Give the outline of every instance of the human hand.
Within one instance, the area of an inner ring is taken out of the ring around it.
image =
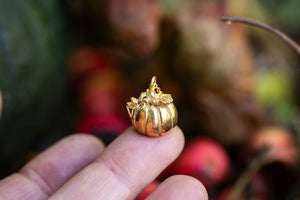
[[[53,200],[62,199],[82,199],[86,200],[101,199],[110,200],[134,199],[142,189],[152,182],[160,173],[164,169],[177,157],[183,148],[184,144],[184,138],[180,129],[176,126],[167,134],[163,136],[154,138],[146,137],[136,133],[134,129],[130,128],[126,131],[106,148],[96,137],[90,135],[76,134],[63,139],[55,144],[47,150],[39,155],[22,168],[19,173],[14,174],[0,181],[0,200],[6,200],[15,199],[22,200],[49,199]],[[149,195],[147,199],[163,200],[189,199],[208,200],[207,193],[203,185],[197,180],[189,176],[177,175],[167,179],[163,182]]]

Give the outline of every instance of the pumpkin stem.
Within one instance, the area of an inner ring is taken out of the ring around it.
[[[155,93],[155,90],[158,86],[156,82],[156,76],[153,76],[150,83],[149,87],[150,91],[150,93]]]

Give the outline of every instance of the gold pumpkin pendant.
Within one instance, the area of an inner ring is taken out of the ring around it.
[[[156,82],[156,78],[155,75],[152,79],[148,89],[140,94],[139,99],[131,97],[131,102],[127,102],[127,110],[130,117],[133,125],[137,131],[141,134],[153,137],[164,135],[166,133],[177,124],[178,117],[176,108],[174,104],[173,105],[173,100],[170,94],[164,94],[158,86]]]

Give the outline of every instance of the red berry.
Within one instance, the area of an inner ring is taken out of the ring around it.
[[[199,179],[207,188],[221,182],[225,179],[228,173],[230,164],[228,156],[223,147],[216,142],[211,139],[202,137],[195,139],[189,144],[187,146],[179,157],[173,164],[173,172],[176,174],[183,174],[192,176]]]
[[[276,127],[268,127],[260,130],[254,134],[251,143],[251,151],[254,152],[258,152],[264,149],[265,148],[267,148],[267,158],[269,162],[278,161],[289,166],[296,166],[297,162],[297,150],[292,137],[291,133],[286,130],[282,128]]]

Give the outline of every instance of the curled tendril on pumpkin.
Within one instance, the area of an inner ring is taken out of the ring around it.
[[[132,108],[139,104],[140,103],[145,103],[151,105],[161,105],[168,104],[173,102],[173,100],[170,94],[164,94],[158,86],[156,82],[156,77],[154,76],[151,81],[149,88],[144,92],[141,93],[138,99],[133,97],[131,98],[131,102],[128,102],[127,105],[128,107]]]

